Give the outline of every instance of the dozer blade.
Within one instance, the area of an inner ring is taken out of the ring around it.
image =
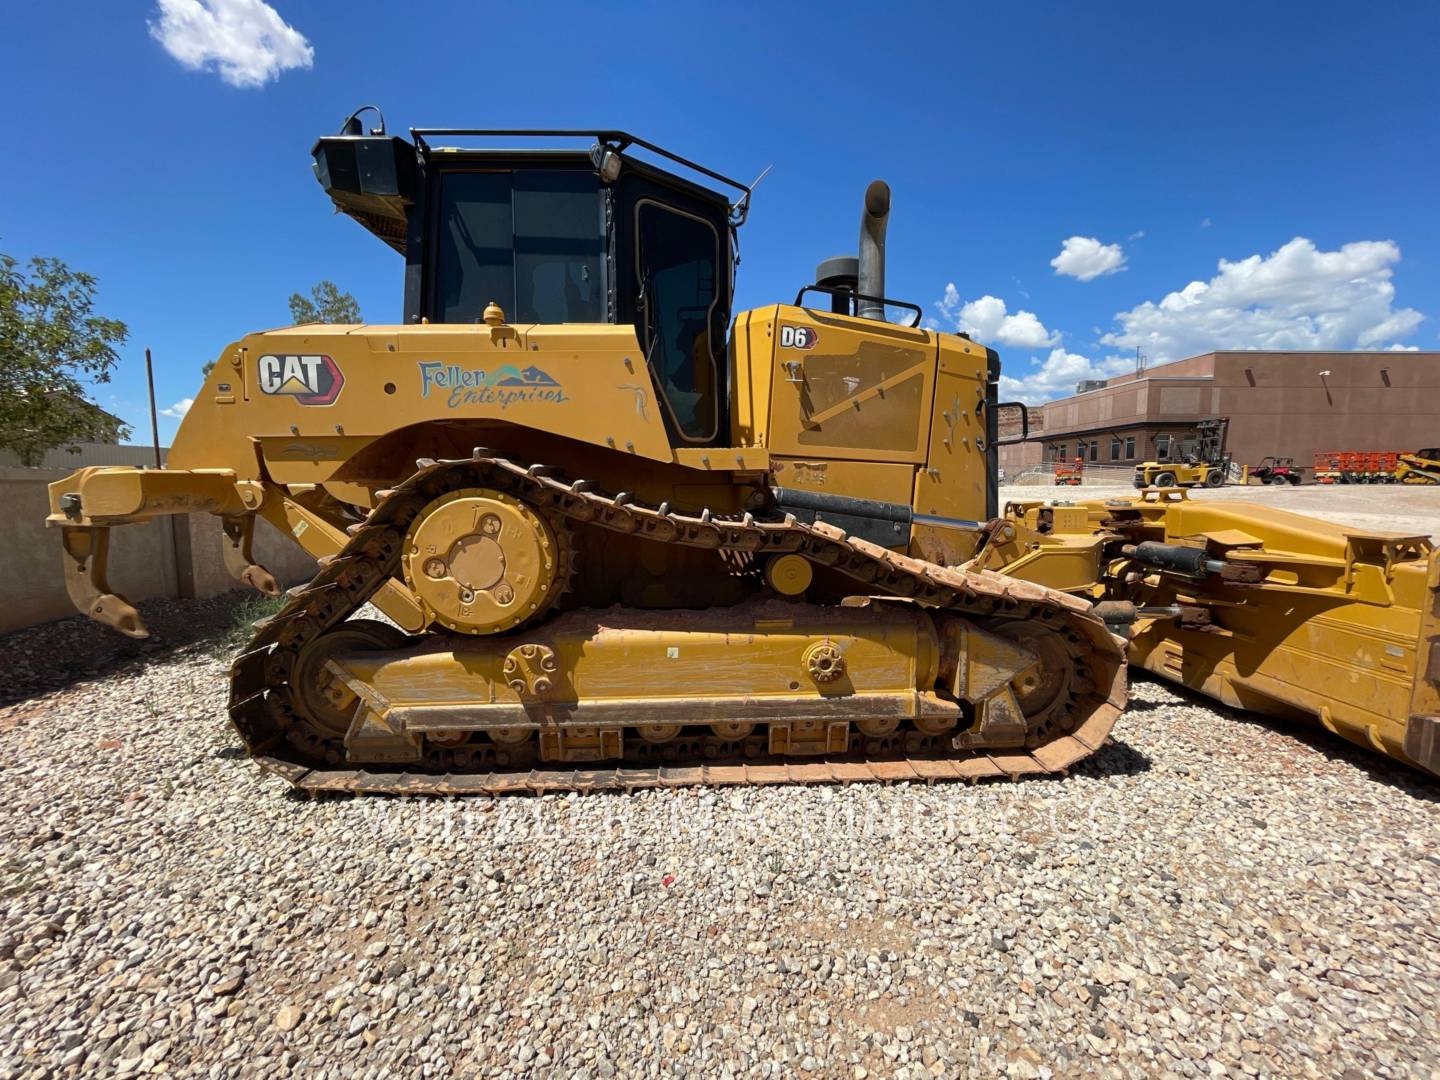
[[[1440,776],[1440,557],[1428,536],[1361,531],[1262,505],[1143,498],[1086,503],[1064,519],[1057,509],[1053,521],[1104,536],[1109,565],[1101,583],[1109,600],[1133,604],[1129,662],[1237,708],[1319,725],[1357,745]],[[1031,559],[1023,569],[1042,573],[1045,559]]]
[[[1415,763],[1440,777],[1440,549],[1431,555],[1428,568],[1425,597],[1420,616],[1419,652],[1408,721],[1403,746],[1404,753]]]

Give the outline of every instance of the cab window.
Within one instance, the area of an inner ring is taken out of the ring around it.
[[[718,425],[719,368],[711,333],[717,301],[717,278],[720,255],[720,238],[712,223],[647,199],[637,205],[636,220],[641,340],[670,416],[683,439],[697,443],[715,438]]]
[[[589,323],[606,321],[601,274],[604,245],[597,180],[593,174],[581,171],[484,171],[446,171],[440,176],[432,288],[434,317],[443,322],[475,322],[492,299],[501,306],[510,322]]]

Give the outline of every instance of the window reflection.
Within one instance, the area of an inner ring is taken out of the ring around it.
[[[474,322],[492,299],[502,306],[511,322],[578,323],[605,321],[601,281],[602,238],[596,177],[584,172],[530,170],[510,172],[451,172],[442,176],[437,222],[438,231],[434,269],[435,318],[444,322]]]
[[[714,437],[717,418],[718,369],[709,332],[716,302],[718,236],[710,224],[655,203],[645,202],[638,206],[637,226],[642,299],[647,355],[679,429],[688,438],[696,441]]]

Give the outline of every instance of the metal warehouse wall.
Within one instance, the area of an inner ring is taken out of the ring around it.
[[[1212,415],[1231,416],[1229,445],[1238,462],[1254,463],[1271,454],[1294,456],[1298,464],[1309,466],[1316,450],[1408,450],[1440,444],[1440,353],[1296,353],[1216,353]]]
[[[1111,378],[1105,387],[1045,404],[1043,441],[1067,443],[1067,456],[1073,454],[1076,437],[1101,440],[1098,462],[1108,461],[1111,432],[1136,434],[1138,459],[1153,456],[1155,432],[1191,428],[1198,419],[1215,416],[1231,417],[1228,446],[1237,462],[1255,464],[1268,455],[1292,456],[1303,467],[1311,466],[1314,452],[1336,450],[1409,450],[1440,444],[1440,352],[1219,352],[1156,367],[1139,377],[1128,375]],[[1021,460],[1013,448],[1011,460]]]

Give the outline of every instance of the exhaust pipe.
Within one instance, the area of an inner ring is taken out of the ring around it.
[[[890,188],[884,180],[875,180],[868,187],[865,194],[864,207],[861,223],[858,268],[858,294],[879,298],[885,296],[885,242],[891,198]],[[859,300],[856,314],[860,317],[883,321],[885,317],[883,304],[868,300]]]

